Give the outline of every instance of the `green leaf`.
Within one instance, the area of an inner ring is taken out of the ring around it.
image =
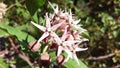
[[[49,54],[51,57],[52,61],[50,62],[54,63],[56,60],[56,56],[55,52],[50,52]]]
[[[0,37],[6,36],[10,36],[9,35],[8,33],[1,29],[0,30]]]
[[[33,21],[37,23],[38,23],[39,18],[38,17],[37,12],[33,14],[35,15],[32,16]]]
[[[10,35],[14,35],[19,39],[17,40],[22,41],[26,39],[27,39],[28,43],[29,42],[33,40],[35,39],[30,35],[25,32],[22,31],[23,28],[21,28],[22,26],[17,27],[13,27],[5,24],[0,24],[0,27],[6,30],[7,30],[7,31]],[[25,27],[24,26],[24,28],[25,28]]]
[[[117,31],[113,31],[113,35],[116,39],[119,34],[119,32]]]
[[[0,58],[0,68],[8,68],[8,63],[7,65],[4,61],[4,59]]]
[[[84,36],[88,38],[90,38],[89,32],[87,31],[86,31],[82,33],[83,35]]]
[[[69,59],[65,64],[64,66],[67,68],[88,68],[84,63],[79,60],[79,64],[74,60],[73,59]]]
[[[45,1],[46,0],[26,0],[26,6],[31,15],[33,16],[36,11],[41,7],[44,5]]]

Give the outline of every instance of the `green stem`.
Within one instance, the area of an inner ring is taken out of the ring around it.
[[[48,49],[48,45],[46,45],[43,51],[44,54],[47,50]]]

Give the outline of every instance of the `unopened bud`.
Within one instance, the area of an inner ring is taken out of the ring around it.
[[[49,65],[51,60],[49,54],[48,53],[45,53],[41,54],[41,55],[39,59],[40,59],[40,64],[44,66]]]
[[[29,49],[33,52],[37,52],[40,48],[41,46],[40,42],[39,44],[36,40],[29,43]]]
[[[57,62],[59,65],[63,65],[65,62],[65,56],[63,55],[61,55],[57,57]]]

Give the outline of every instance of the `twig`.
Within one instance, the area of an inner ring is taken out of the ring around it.
[[[86,59],[88,60],[100,60],[109,58],[115,56],[116,53],[112,53],[107,55],[96,57],[90,57]]]
[[[15,50],[16,51],[17,51],[19,57],[28,63],[31,67],[32,68],[33,68],[33,64],[31,63],[29,59],[26,55],[26,54],[18,50],[18,49],[14,43],[12,38],[9,37],[8,39],[10,42],[10,43]]]
[[[28,63],[31,67],[32,68],[34,68],[32,63],[30,61],[28,57],[26,57],[25,53],[21,53],[23,54],[18,54],[19,57]]]
[[[120,68],[120,65],[118,65],[110,67],[111,68]]]
[[[19,51],[15,44],[14,43],[13,39],[10,37],[8,37],[8,39],[12,47],[14,48],[17,53],[19,53]]]
[[[8,10],[17,5],[17,3],[15,3],[11,5],[6,9]],[[22,3],[26,0],[22,0],[18,3]]]

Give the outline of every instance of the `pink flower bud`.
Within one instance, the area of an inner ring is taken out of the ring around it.
[[[39,44],[36,40],[29,43],[29,48],[32,52],[36,52],[40,49],[41,45],[42,44]]]

